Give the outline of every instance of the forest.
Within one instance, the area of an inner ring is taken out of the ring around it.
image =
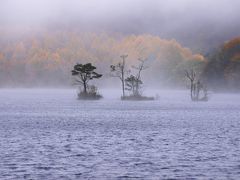
[[[144,59],[148,59],[150,69],[144,76],[148,85],[159,87],[166,86],[176,85],[180,87],[184,85],[182,81],[184,70],[193,67],[200,71],[207,62],[202,55],[192,53],[191,50],[182,46],[174,39],[170,40],[162,39],[160,37],[147,34],[137,35],[130,35],[99,33],[89,33],[60,31],[56,32],[47,31],[38,34],[31,33],[20,36],[14,36],[10,33],[1,36],[0,45],[0,87],[15,87],[22,86],[26,87],[57,86],[71,86],[71,68],[77,63],[85,63],[90,62],[96,65],[99,71],[104,75],[103,80],[106,86],[111,86],[114,81],[108,79],[109,65],[116,63],[120,60],[120,55],[124,54],[128,54],[127,63],[130,66],[135,65],[139,58]]]
[[[239,83],[240,75],[240,38],[235,38],[223,44],[207,55],[205,56],[208,60],[208,62],[202,73],[202,75],[205,80],[212,89],[216,91],[235,91],[233,92],[239,91],[240,87],[240,81]]]
[[[133,35],[126,35],[115,33],[99,33],[75,31],[66,31],[62,30],[56,31],[45,30],[40,32],[29,32],[21,35],[11,32],[1,31],[0,44],[0,87],[69,87],[72,85],[71,78],[71,68],[77,63],[92,63],[96,65],[99,71],[103,76],[102,80],[105,87],[109,87],[114,86],[115,81],[109,78],[109,65],[119,62],[121,54],[128,54],[126,61],[129,67],[137,63],[138,59],[146,59],[150,70],[144,72],[144,80],[146,85],[152,87],[171,87],[182,88],[186,87],[184,75],[185,70],[194,69],[197,73],[212,90],[238,90],[240,85],[239,82],[240,37],[225,43],[214,50],[209,51],[205,56],[199,53],[194,53],[188,48],[184,47],[174,39],[162,39],[158,36],[147,34]]]

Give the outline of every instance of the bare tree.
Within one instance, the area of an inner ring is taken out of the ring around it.
[[[191,100],[193,100],[193,93],[195,92],[194,87],[195,89],[194,84],[194,82],[196,78],[196,74],[192,69],[190,72],[186,70],[185,72],[185,76],[190,80],[190,86]]]
[[[140,62],[138,66],[132,66],[133,69],[137,70],[137,73],[135,77],[136,77],[136,94],[139,95],[140,84],[142,84],[141,75],[141,73],[142,71],[147,69],[149,67],[145,66],[145,61],[146,63],[147,59],[143,60],[140,58],[137,60]]]
[[[120,62],[116,65],[112,65],[110,66],[111,74],[112,77],[116,77],[120,79],[122,84],[122,94],[124,98],[125,96],[125,74],[130,73],[128,72],[130,71],[126,70],[126,66],[125,59],[129,56],[127,55],[121,55],[120,57],[122,58],[122,62]]]
[[[191,70],[189,73],[189,71],[185,71],[185,75],[190,81],[190,88],[191,100],[194,101],[207,101],[208,99],[208,92],[206,86],[198,80],[197,80],[196,76],[197,77],[195,72],[193,71],[195,70]]]
[[[136,70],[136,75],[131,75],[125,79],[126,86],[126,90],[130,91],[131,94],[130,95],[125,97],[126,98],[121,98],[124,100],[154,100],[154,97],[147,97],[142,95],[140,91],[141,87],[142,83],[143,85],[141,74],[142,76],[142,71],[148,68],[145,64],[145,63],[147,60],[148,59],[142,60],[143,59],[138,59],[138,60],[140,63],[138,65],[134,66],[131,67]]]

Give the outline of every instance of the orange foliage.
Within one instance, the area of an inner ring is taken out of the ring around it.
[[[233,49],[235,46],[240,45],[240,37],[236,38],[235,38],[228,42],[224,44],[224,50],[226,51],[230,49]]]
[[[20,69],[23,77],[30,74],[32,79],[39,77],[49,78],[52,77],[52,73],[59,73],[53,78],[69,77],[69,73],[73,65],[78,62],[81,63],[91,62],[101,67],[108,73],[110,64],[118,62],[120,60],[119,56],[122,54],[128,54],[127,63],[130,65],[135,64],[139,58],[145,59],[146,58],[150,59],[152,64],[157,66],[153,68],[163,67],[162,63],[169,64],[164,67],[174,68],[181,64],[190,61],[204,61],[204,57],[199,54],[193,54],[190,49],[182,47],[176,40],[168,40],[148,34],[139,35],[119,36],[110,35],[105,33],[98,34],[96,33],[69,32],[61,31],[55,32],[45,32],[36,36],[31,34],[23,39],[19,38],[5,46],[0,55],[0,61],[4,61],[6,66],[12,69]],[[4,56],[5,52],[9,56]],[[158,72],[157,68],[154,72]]]

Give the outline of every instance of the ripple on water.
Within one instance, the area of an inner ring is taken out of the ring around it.
[[[174,93],[174,99],[170,98],[168,94],[159,101],[139,103],[127,102],[121,102],[117,100],[102,100],[98,102],[81,102],[72,98],[71,91],[64,91],[67,95],[63,97],[63,91],[56,91],[52,93],[45,93],[29,91],[22,92],[20,97],[17,91],[0,92],[0,102],[8,100],[8,103],[0,104],[0,179],[160,179],[216,179],[220,178],[227,179],[240,179],[240,124],[239,120],[240,114],[240,99],[239,95],[217,96],[207,103],[192,103],[186,99],[185,94],[181,92],[179,96]]]

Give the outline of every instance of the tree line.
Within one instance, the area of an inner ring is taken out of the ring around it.
[[[104,33],[99,34],[95,33],[87,33],[61,30],[52,32],[48,31],[33,33],[29,33],[18,37],[10,32],[4,33],[0,31],[0,87],[44,87],[49,86],[53,87],[60,86],[70,86],[71,78],[69,72],[76,63],[86,64],[89,60],[103,72],[109,72],[109,64],[116,65],[118,55],[124,53],[128,54],[128,59],[127,68],[134,69],[130,66],[137,65],[139,57],[149,60],[150,68],[141,80],[158,87],[171,87],[184,88],[186,83],[183,80],[183,75],[185,70],[193,69],[197,74],[201,74],[201,80],[211,89],[215,91],[229,90],[234,91],[239,91],[240,85],[239,47],[240,41],[238,37],[225,43],[219,48],[206,54],[205,57],[200,54],[195,54],[174,40],[170,40],[162,39],[156,36],[146,34],[142,35],[111,35]],[[126,86],[129,86],[135,80],[132,76]],[[106,81],[105,77],[101,80]],[[141,84],[140,80],[137,84]],[[134,88],[129,87],[134,91]]]
[[[19,37],[14,37],[14,34],[3,34],[0,29],[0,87],[4,87],[9,86],[18,87],[59,86],[70,86],[71,78],[69,72],[76,63],[86,64],[89,60],[103,72],[109,72],[109,64],[115,65],[120,54],[128,54],[126,67],[130,68],[138,63],[138,58],[147,59],[151,65],[150,70],[146,71],[144,78],[145,82],[159,86],[172,86],[185,87],[181,80],[181,74],[183,70],[193,66],[197,69],[201,70],[206,63],[202,55],[193,53],[190,49],[184,47],[174,40],[170,40],[162,39],[156,36],[146,34],[142,35],[120,35],[101,33],[87,33],[71,31],[65,31],[61,30],[52,32],[48,31],[26,34]],[[102,80],[105,81],[105,76]]]

